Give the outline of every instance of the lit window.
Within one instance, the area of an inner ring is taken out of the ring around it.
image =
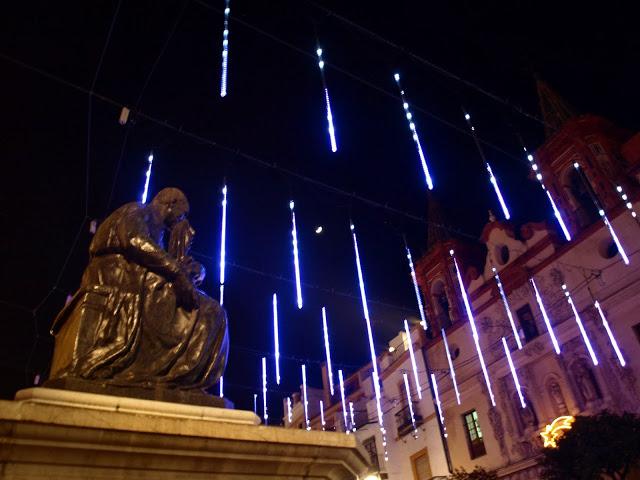
[[[479,424],[477,410],[473,410],[463,415],[463,420],[465,427],[471,460],[474,459],[487,453],[484,444],[483,435]]]

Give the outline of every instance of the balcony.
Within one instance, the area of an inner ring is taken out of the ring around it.
[[[398,436],[401,438],[408,434],[413,432],[413,427],[409,405],[406,405],[397,412],[395,414]],[[413,408],[416,427],[417,428],[425,422],[419,411],[417,402],[413,402]]]

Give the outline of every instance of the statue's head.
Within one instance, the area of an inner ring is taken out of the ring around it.
[[[151,202],[151,206],[160,216],[166,227],[170,228],[178,222],[185,218],[189,211],[189,204],[187,199],[183,192],[176,188],[164,188],[155,196]]]

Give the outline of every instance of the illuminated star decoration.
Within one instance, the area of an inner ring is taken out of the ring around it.
[[[152,166],[154,158],[153,153],[150,153],[148,157],[148,165],[145,176],[145,182],[143,192],[141,198],[141,203],[146,205],[148,195]]]
[[[273,311],[273,319],[274,341],[274,356],[275,360],[276,382],[279,386],[280,382],[280,366],[279,362],[280,358],[279,339],[278,309],[277,304],[277,296],[275,292],[272,299]]]
[[[491,167],[485,156],[479,140],[475,132],[475,128],[472,124],[470,114],[465,112],[464,117],[471,131],[471,133],[481,158],[489,175],[489,180],[493,187],[498,200],[504,215],[505,219],[510,220],[510,213],[500,189],[499,185]]]
[[[325,349],[327,364],[327,371],[330,389],[331,395],[334,396],[334,387],[332,369],[329,340],[327,322],[326,315],[326,311],[325,307],[322,307],[322,311],[323,329]]]
[[[526,404],[521,388],[517,374],[514,364],[512,360],[511,354],[507,344],[506,339],[502,336],[502,341],[504,349],[508,362],[517,392],[519,397],[522,408],[526,408]]]
[[[544,447],[557,448],[557,441],[563,436],[565,431],[570,430],[575,419],[573,416],[561,416],[553,420],[551,424],[546,425],[544,429],[540,434],[542,436],[544,443]]]
[[[319,402],[321,421],[322,429],[324,432],[326,423],[325,421],[324,412],[324,407],[323,400],[320,400]]]
[[[528,153],[526,147],[523,146],[524,151],[527,153],[527,158],[530,163],[532,171],[534,172],[536,178],[545,192],[552,207],[554,214],[563,233],[567,241],[571,241],[571,236],[569,231],[555,202],[551,194],[544,184],[542,174],[537,164],[534,159],[533,155]]]
[[[630,211],[631,215],[636,221],[640,223],[640,219],[632,204],[629,200],[628,196],[620,185],[618,185],[617,187],[616,185],[616,190],[619,194],[621,199],[625,202],[625,205],[628,211]]]
[[[303,388],[303,396],[305,419],[306,426],[306,430],[311,430],[309,417],[308,412],[308,399],[307,392],[306,369],[306,365],[303,364],[301,368],[302,372]]]
[[[613,228],[602,207],[590,183],[586,177],[579,164],[576,161],[573,165],[587,189],[596,208],[605,225],[608,229],[611,236],[625,265],[629,265],[629,259]]]
[[[296,223],[295,212],[295,205],[293,201],[289,201],[289,207],[291,211],[292,221],[292,240],[293,254],[295,277],[296,293],[297,303],[298,309],[302,309],[303,304],[301,288],[300,266],[299,262],[298,247],[298,243]]]
[[[508,302],[507,298],[505,293],[499,276],[495,267],[491,267],[499,290],[499,292],[503,302],[504,307],[512,328],[513,334],[517,344],[518,349],[522,350],[522,344],[517,331],[515,324]]]
[[[224,396],[224,380],[223,376],[221,376],[219,382],[219,394],[220,398],[223,398]]]
[[[438,410],[439,420],[442,426],[444,427],[444,417],[442,409],[441,401],[440,401],[438,388],[436,378],[434,373],[430,374],[434,391],[434,395],[436,402],[437,408]]]
[[[383,443],[386,443],[386,431],[384,426],[384,422],[381,404],[381,393],[379,381],[379,374],[371,324],[368,308],[368,304],[363,277],[358,247],[357,238],[355,230],[355,226],[351,222],[350,229],[352,233],[358,278],[364,317],[365,319],[369,344],[371,358],[373,371],[373,383],[376,400],[376,405],[379,425],[383,440]],[[385,447],[384,458],[385,456],[385,462],[388,457],[387,451]]]
[[[292,412],[291,398],[289,397],[287,397],[287,413],[288,423],[291,424],[292,420],[293,413]]]
[[[557,339],[553,330],[552,326],[541,297],[537,288],[537,286],[532,276],[532,278],[529,279],[534,291],[537,303],[539,307],[543,317],[546,327],[551,339],[556,354],[560,355],[560,347]]]
[[[410,250],[405,241],[405,246],[407,253],[407,257],[409,264],[410,272],[418,306],[421,319],[421,324],[424,330],[427,330],[427,321],[425,316],[423,304],[418,285],[415,271]]]
[[[453,359],[452,359],[448,343],[444,327],[443,329],[442,327],[441,332],[444,343],[447,358],[455,393],[458,406],[461,404],[461,400],[456,378],[455,370],[453,364]]]
[[[334,154],[337,150],[337,145],[335,136],[335,132],[331,107],[328,89],[326,80],[324,70],[325,63],[322,56],[323,52],[322,48],[318,47],[316,51],[318,59],[318,65],[320,70],[326,106],[326,113],[328,125],[328,130],[330,139],[331,149]]]
[[[492,405],[496,406],[494,394],[493,393],[489,376],[479,342],[479,336],[476,327],[474,318],[468,298],[462,279],[459,267],[453,250],[450,250],[450,254],[453,259],[461,293],[470,325],[472,330],[472,334],[475,345],[487,388]]]
[[[354,432],[356,432],[355,418],[354,411],[354,406],[353,402],[350,401],[349,404],[350,418],[351,430]]]
[[[263,413],[263,418],[266,425],[268,421],[267,404],[267,384],[266,361],[266,357],[262,357],[262,379]]]
[[[348,419],[346,407],[345,396],[343,373],[340,368],[338,371],[340,391],[341,395],[341,399],[343,414],[344,425],[346,434],[350,433],[348,426]]]
[[[226,231],[227,209],[227,187],[225,183],[222,190],[223,197],[221,205],[222,205],[221,237],[220,258],[220,262],[219,266],[220,272],[220,304],[222,307],[224,300],[225,270],[226,262]]]
[[[595,353],[588,336],[585,328],[576,307],[570,294],[567,288],[566,284],[562,284],[562,289],[568,302],[571,307],[574,314],[575,319],[581,333],[583,340],[591,358],[594,366],[598,366],[598,360]]]
[[[400,81],[400,75],[395,72],[394,77],[400,93],[404,111],[414,141],[425,177],[426,182],[429,190],[433,190],[433,183],[422,147],[416,128],[415,123],[413,119],[413,115],[410,110],[409,105],[406,99],[405,92],[401,86]]]
[[[618,358],[619,362],[622,367],[626,366],[626,362],[620,350],[617,342],[610,328],[610,326],[599,303],[596,299],[594,305],[599,314],[612,346]]]
[[[417,365],[413,348],[413,344],[407,320],[405,318],[404,323],[405,333],[407,337],[408,347],[413,373],[416,391],[419,399],[422,400],[422,396],[421,389],[418,377]]]
[[[227,73],[228,69],[229,37],[229,26],[230,4],[230,0],[225,0],[224,19],[223,41],[222,46],[222,64],[221,73],[220,96],[224,98],[227,94]]]
[[[406,372],[403,372],[403,378],[409,411],[414,433],[414,438],[418,436],[417,428],[413,408],[411,396],[409,385],[408,377]]]

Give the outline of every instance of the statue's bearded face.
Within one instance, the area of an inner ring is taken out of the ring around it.
[[[152,205],[156,208],[166,227],[170,228],[177,223],[185,218],[189,211],[189,205],[187,200],[183,193],[179,190],[174,188],[166,188],[161,190],[152,201]]]

